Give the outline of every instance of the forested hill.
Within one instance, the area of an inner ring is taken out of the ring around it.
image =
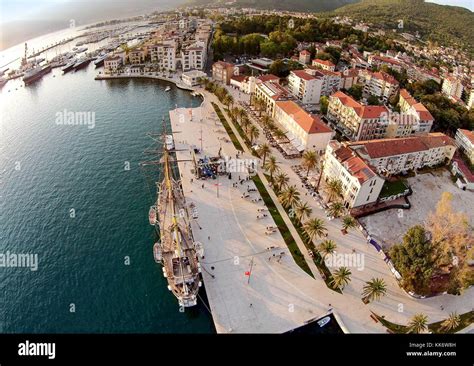
[[[399,20],[403,20],[403,29],[410,33],[419,32],[423,39],[433,41],[443,45],[458,46],[466,46],[474,50],[474,13],[465,8],[424,2],[423,0],[363,0],[360,2],[344,6],[337,9],[331,13],[341,16],[346,16],[374,24],[393,29],[398,27]]]
[[[313,12],[320,12],[331,11],[345,5],[354,3],[359,0],[237,0],[232,6],[257,8],[260,9],[271,9],[292,11]],[[214,0],[191,0],[194,5],[202,5],[211,3],[214,4],[219,3],[223,5],[230,1]]]

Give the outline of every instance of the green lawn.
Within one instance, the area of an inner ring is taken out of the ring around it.
[[[257,175],[252,178],[259,192],[271,215],[280,232],[296,263],[308,274],[313,277],[313,275],[303,255],[299,249],[286,224],[280,214],[268,192],[258,175]]]
[[[408,328],[406,325],[402,325],[391,322],[380,316],[372,312],[375,317],[381,322],[381,324],[394,333],[408,333]],[[461,321],[459,327],[448,333],[454,333],[458,332],[468,326],[474,322],[474,311],[471,311],[460,315]],[[428,329],[433,333],[446,333],[441,329],[441,325],[443,321],[439,321],[434,323],[428,324]]]
[[[213,107],[216,112],[228,135],[237,150],[242,151],[244,151],[243,148],[237,138],[227,121],[219,107],[214,103],[212,102]]]
[[[408,188],[403,180],[399,180],[397,181],[391,182],[387,181],[385,182],[379,197],[387,197],[401,193],[402,193]]]

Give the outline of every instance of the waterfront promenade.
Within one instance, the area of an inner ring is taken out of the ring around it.
[[[241,198],[248,185],[253,187],[252,181],[245,181],[241,186],[238,182],[238,176],[245,177],[246,173],[232,173],[232,179],[222,176],[215,180],[196,180],[191,172],[194,167],[190,161],[180,161],[179,166],[184,191],[188,204],[192,203],[196,206],[199,217],[192,225],[195,239],[203,244],[206,256],[202,261],[204,282],[217,332],[222,333],[282,333],[302,325],[308,320],[321,317],[334,309],[334,304],[339,304],[338,313],[349,332],[385,332],[384,328],[371,320],[369,310],[359,299],[346,301],[342,295],[327,288],[324,282],[318,276],[315,280],[296,265],[279,232],[268,236],[264,234],[266,226],[275,225],[270,215],[262,220],[256,220],[257,208],[264,208],[262,201],[256,202],[251,200],[259,197],[258,192],[252,192],[249,198]],[[203,153],[199,156],[216,156],[221,147],[223,156],[235,157],[237,152],[232,143],[224,141],[227,134],[214,112],[207,97],[201,108],[193,109],[178,109],[170,112],[171,123],[179,160],[190,160],[190,149],[201,147],[201,128]],[[254,159],[252,155],[245,153],[239,158]],[[285,253],[278,262],[281,251]],[[266,248],[274,246],[271,251]],[[237,182],[237,187],[232,186]]]

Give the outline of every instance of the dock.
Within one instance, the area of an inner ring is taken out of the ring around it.
[[[270,214],[258,220],[256,216],[266,208],[262,200],[258,201],[259,191],[253,191],[254,185],[252,180],[246,180],[247,172],[233,172],[230,180],[226,174],[215,179],[197,180],[193,173],[194,166],[190,159],[194,149],[202,150],[197,158],[217,156],[220,149],[222,155],[232,158],[236,157],[237,152],[209,102],[205,100],[199,108],[180,108],[170,111],[170,118],[178,160],[182,160],[178,164],[187,205],[194,204],[198,218],[191,223],[195,240],[203,244],[205,256],[201,261],[203,279],[217,333],[283,333],[303,325],[310,320],[325,316],[333,311],[331,303],[341,303],[342,295],[327,288],[322,279],[314,279],[302,270],[294,261],[279,231],[265,236],[266,226],[276,226]],[[353,305],[350,300],[347,305],[355,310],[350,316],[339,316],[351,332],[381,332],[380,328],[373,324],[368,317],[360,319],[361,312],[368,313],[362,302]],[[255,157],[241,153],[239,159],[255,159]],[[249,187],[251,191],[246,199],[242,197]],[[244,180],[241,185],[239,178]]]

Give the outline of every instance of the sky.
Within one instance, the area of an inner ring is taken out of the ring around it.
[[[443,5],[447,5],[458,6],[466,8],[470,10],[470,11],[474,11],[474,0],[429,0],[426,2],[431,2]]]

